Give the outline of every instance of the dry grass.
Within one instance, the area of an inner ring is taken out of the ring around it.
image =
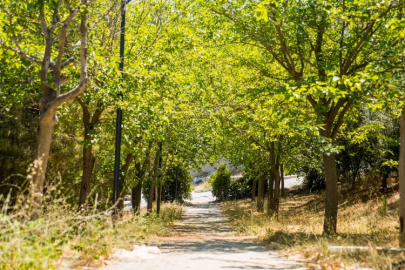
[[[176,219],[182,218],[183,208],[178,204],[163,204],[159,218],[154,214],[146,216],[134,216],[131,212],[115,219],[102,213],[95,213],[83,216],[62,205],[48,206],[45,214],[39,219],[35,221],[27,221],[21,213],[9,214],[0,214],[0,269],[58,269],[70,267],[81,267],[86,265],[99,266],[118,248],[132,249],[134,244],[145,243],[153,236],[164,236],[170,234],[169,226]]]
[[[203,181],[202,183],[195,187],[194,191],[197,192],[204,192],[209,191],[213,188],[212,187],[208,180]]]
[[[266,241],[273,242],[273,245],[283,245],[287,249],[293,250],[302,254],[325,269],[351,268],[344,266],[356,263],[378,269],[390,269],[391,263],[405,259],[402,255],[380,255],[373,251],[363,253],[347,254],[331,254],[326,247],[333,245],[345,246],[350,245],[377,247],[398,247],[397,237],[399,232],[397,217],[398,202],[399,196],[397,192],[392,192],[388,194],[381,194],[377,191],[365,190],[354,192],[340,190],[338,222],[338,234],[334,236],[322,236],[324,205],[324,194],[290,194],[281,200],[279,220],[262,213],[256,212],[254,203],[249,200],[234,201],[224,203],[223,208],[225,213],[229,217],[234,228],[242,234],[257,236]]]

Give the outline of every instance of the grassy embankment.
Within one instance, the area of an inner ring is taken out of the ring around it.
[[[170,235],[169,226],[173,221],[182,217],[184,209],[178,204],[163,204],[159,219],[155,214],[135,216],[131,213],[127,213],[115,219],[100,212],[95,212],[81,215],[66,206],[53,204],[53,206],[48,206],[45,214],[39,219],[35,221],[29,221],[22,210],[10,214],[0,213],[0,269],[61,269],[70,267],[95,266],[101,266],[108,257],[112,255],[115,249],[121,248],[132,250],[134,244],[146,243],[154,236],[161,236]]]
[[[309,267],[325,269],[351,269],[352,264],[364,267],[371,267],[375,269],[390,269],[392,263],[405,260],[405,254],[379,254],[372,248],[377,247],[398,247],[398,239],[399,229],[397,213],[399,196],[396,188],[383,193],[376,190],[358,188],[356,191],[340,188],[339,195],[338,234],[334,236],[322,236],[324,205],[324,193],[312,193],[300,191],[294,191],[288,192],[286,197],[281,199],[280,210],[278,221],[264,213],[255,212],[255,203],[248,199],[223,203],[223,210],[230,219],[234,228],[242,234],[256,236],[283,250],[286,255],[292,252],[300,253],[309,259]],[[348,246],[350,245],[371,247],[368,252],[356,253],[333,253],[328,250],[328,246]]]

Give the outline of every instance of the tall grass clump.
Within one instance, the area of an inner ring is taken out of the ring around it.
[[[176,220],[181,219],[184,213],[184,209],[183,208],[179,203],[175,202],[173,203],[164,203],[161,210],[160,215],[161,220],[166,223],[171,223],[175,221]]]

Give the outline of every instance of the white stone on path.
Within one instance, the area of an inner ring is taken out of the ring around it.
[[[124,249],[119,249],[115,251],[111,258],[112,259],[122,261],[128,261],[140,259],[152,259],[156,257],[156,255],[160,254],[161,253],[158,247],[154,246],[149,246],[141,245],[143,246],[135,245],[133,250],[129,251]]]

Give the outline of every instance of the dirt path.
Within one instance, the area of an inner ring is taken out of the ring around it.
[[[181,269],[206,269],[210,270],[221,269],[307,269],[304,262],[299,262],[297,258],[291,258],[287,259],[279,255],[278,252],[270,250],[266,244],[248,237],[239,237],[234,235],[226,219],[221,213],[219,204],[213,202],[213,199],[209,192],[195,194],[191,205],[186,207],[186,211],[184,219],[174,227],[174,237],[167,237],[158,239],[156,243],[152,243],[160,248],[162,253],[154,259],[143,260],[111,264],[101,269],[138,269],[143,270],[154,269],[174,270]]]

